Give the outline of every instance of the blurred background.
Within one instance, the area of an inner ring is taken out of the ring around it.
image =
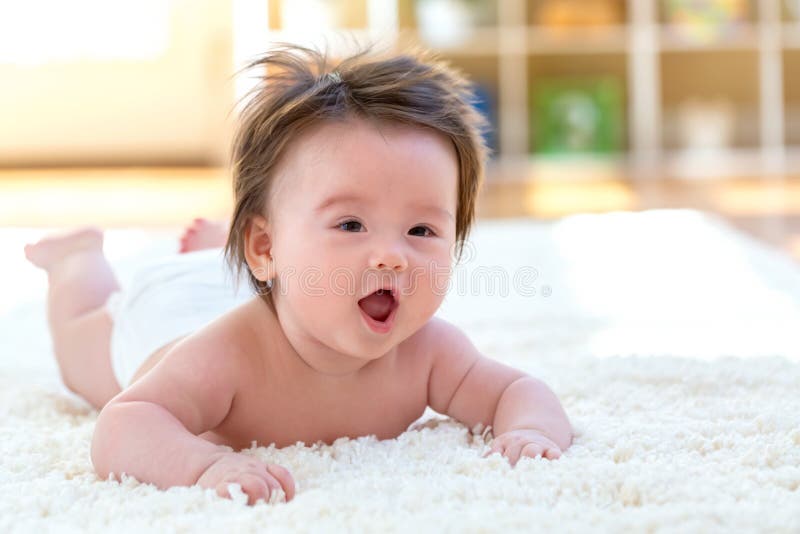
[[[693,208],[720,214],[735,226],[800,258],[800,0],[72,0],[0,1],[0,226],[55,227],[95,224],[107,227],[179,227],[196,217],[225,218],[232,207],[227,163],[237,102],[253,84],[253,75],[235,75],[247,60],[280,40],[330,47],[335,54],[345,54],[357,42],[376,42],[380,49],[398,50],[415,43],[434,50],[475,82],[479,108],[493,124],[486,140],[494,151],[478,208],[479,218],[526,217],[549,219],[576,213],[665,208]]]

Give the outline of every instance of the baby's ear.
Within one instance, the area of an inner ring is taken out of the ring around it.
[[[252,216],[246,226],[244,236],[244,250],[246,261],[253,275],[260,281],[266,281],[274,278],[274,270],[271,251],[272,244],[271,235],[271,228],[267,220],[262,216]]]

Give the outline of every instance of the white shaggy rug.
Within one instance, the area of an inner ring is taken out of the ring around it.
[[[513,470],[499,454],[482,460],[486,445],[480,434],[429,410],[413,429],[393,440],[339,439],[332,447],[303,443],[283,449],[258,448],[249,453],[289,468],[298,486],[295,500],[247,507],[196,487],[161,491],[129,478],[123,483],[99,480],[91,467],[89,448],[97,413],[60,385],[44,321],[45,275],[24,263],[21,245],[42,235],[42,230],[0,229],[0,496],[0,532],[78,531],[103,532],[147,531],[302,532],[361,531],[398,532],[616,531],[702,532],[727,531],[800,532],[800,270],[789,258],[738,233],[715,218],[690,210],[574,216],[551,224],[521,220],[480,222],[440,315],[462,325],[485,354],[522,368],[546,381],[560,398],[576,430],[574,445],[557,461],[523,458]],[[178,244],[175,232],[108,231],[105,246],[124,283],[140,260],[173,250]]]

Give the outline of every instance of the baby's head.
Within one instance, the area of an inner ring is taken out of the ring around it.
[[[242,111],[232,153],[235,206],[225,252],[230,265],[238,274],[247,267],[251,284],[274,311],[299,312],[304,305],[329,313],[341,312],[330,300],[315,298],[331,292],[338,301],[362,296],[388,283],[397,290],[409,293],[409,304],[414,303],[411,293],[421,289],[426,295],[407,308],[408,319],[418,327],[434,313],[444,295],[430,295],[431,268],[450,268],[453,257],[458,261],[471,226],[488,151],[481,136],[488,123],[472,106],[473,94],[469,83],[452,69],[422,51],[386,57],[373,55],[369,48],[335,63],[319,51],[292,45],[280,45],[249,65],[268,71]],[[367,280],[365,274],[381,275]]]

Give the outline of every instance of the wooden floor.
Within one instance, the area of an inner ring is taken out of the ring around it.
[[[0,226],[59,227],[92,224],[108,227],[141,226],[156,227],[181,226],[198,216],[223,219],[231,212],[232,195],[226,171],[221,168],[156,167],[152,168],[102,168],[0,169]],[[786,251],[800,261],[800,178],[716,180],[694,182],[662,181],[632,182],[618,179],[537,181],[493,180],[489,178],[484,186],[477,208],[478,216],[486,218],[513,217],[556,218],[576,213],[673,208],[690,208],[718,213],[739,228]]]

